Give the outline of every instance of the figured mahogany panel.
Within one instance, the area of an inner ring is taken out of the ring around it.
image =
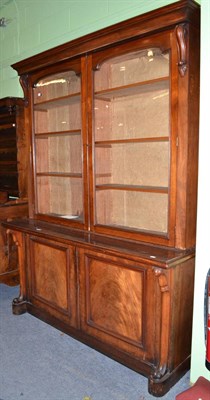
[[[35,304],[40,304],[50,312],[57,316],[62,314],[66,315],[70,319],[72,324],[75,324],[76,318],[76,288],[75,279],[74,256],[72,248],[55,242],[43,240],[40,238],[31,237],[29,243],[31,257],[30,255],[31,278],[31,294],[34,299]]]
[[[34,272],[34,276],[35,280],[34,285],[34,292],[36,296],[40,297],[44,300],[60,308],[67,310],[68,306],[67,297],[67,287],[66,283],[67,273],[67,250],[62,248],[47,245],[34,241],[33,242],[33,252],[35,269]]]
[[[149,278],[154,278],[147,269],[137,263],[116,257],[103,256],[101,253],[87,252],[80,250],[80,307],[81,329],[92,336],[98,338],[104,342],[124,351],[128,351],[140,358],[144,353],[149,359],[154,352],[154,342],[148,338],[153,337],[154,329],[150,330],[154,307],[152,295],[150,300],[146,298],[147,284],[150,281],[152,292],[154,288],[152,280]],[[151,312],[146,312],[148,306]]]
[[[86,295],[87,299],[87,323],[107,332],[108,331],[116,336],[140,343],[142,342],[142,272],[127,269],[122,266],[113,264],[106,261],[95,259],[91,259],[86,267],[87,277],[87,282],[88,287]]]

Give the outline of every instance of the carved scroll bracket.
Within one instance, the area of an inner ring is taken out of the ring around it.
[[[14,299],[13,302],[13,313],[17,315],[21,314],[25,312],[26,312],[26,302],[25,298],[26,288],[26,279],[24,265],[24,247],[23,238],[21,232],[11,231],[13,230],[8,229],[6,233],[7,233],[7,237],[12,236],[14,242],[17,247],[18,253],[18,259],[20,278],[20,290],[19,297]]]
[[[28,81],[28,76],[27,74],[20,76],[20,83],[23,90],[24,96],[24,101],[26,108],[28,105],[28,90],[29,86]]]
[[[179,72],[182,77],[184,76],[187,70],[187,30],[184,24],[183,24],[176,26],[176,34],[178,51],[178,55],[179,59],[178,64]]]
[[[160,335],[160,356],[159,360],[160,360],[159,364],[156,369],[153,376],[153,380],[160,380],[167,372],[167,365],[169,345],[169,330],[170,308],[170,292],[167,279],[167,275],[163,271],[161,268],[153,267],[153,271],[157,279],[161,295],[161,319],[160,330],[161,328]]]

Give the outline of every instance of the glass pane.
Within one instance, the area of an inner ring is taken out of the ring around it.
[[[130,84],[165,77],[169,75],[169,52],[162,53],[160,49],[156,48],[152,49],[153,48],[144,50],[132,53],[111,59],[106,62],[101,66],[100,70],[95,72],[95,91],[97,92],[109,88],[113,88],[121,86],[130,85]]]
[[[114,144],[97,146],[95,150],[96,160],[96,185],[105,184],[137,185],[142,186],[168,186],[169,153],[169,141],[163,142],[133,143]]]
[[[38,212],[42,214],[46,214],[74,220],[83,220],[83,190],[82,179],[76,178],[65,177],[55,176],[38,176],[37,181]]]
[[[122,190],[98,190],[96,193],[96,203],[101,205],[97,208],[96,223],[98,224],[107,225],[119,228],[126,228],[146,230],[153,232],[158,232],[167,233],[168,206],[168,198],[167,194],[138,192]]]
[[[80,76],[76,75],[74,71],[69,71],[64,73],[52,75],[38,82],[34,90],[34,129],[35,133],[36,173],[37,213],[50,215],[79,221],[83,221],[83,190],[82,147],[81,114]]]
[[[80,92],[80,77],[77,76],[74,71],[68,71],[62,73],[56,74],[41,80],[37,83],[34,89],[34,103],[40,103],[49,100],[70,95],[71,94],[75,94]]]
[[[150,92],[136,94],[130,91],[129,95],[114,98],[111,100],[95,97],[94,109],[95,113],[95,137],[96,141],[105,140],[116,139],[143,138],[148,137],[169,136],[169,82],[165,82],[165,88],[156,90],[154,86]]]
[[[94,119],[95,149],[96,219],[95,223],[128,228],[166,233],[168,228],[168,193],[170,172],[169,168],[170,162],[170,67],[170,52],[162,53],[160,49],[149,49],[135,52],[110,59],[104,62],[99,70],[94,73]]]
[[[50,102],[50,108],[48,102],[45,106],[45,108],[36,110],[36,107],[34,114],[35,134],[51,132],[59,132],[73,130],[79,130],[81,127],[81,109],[80,100],[81,99],[77,98],[77,102],[73,103],[70,102],[70,99],[68,99],[69,105],[64,107],[61,102],[61,105],[58,100],[52,104]]]
[[[82,175],[82,154],[81,135],[76,132],[75,134],[71,134],[49,135],[41,136],[36,139],[36,156],[38,161],[37,166],[37,173],[46,173],[50,172],[78,174]]]

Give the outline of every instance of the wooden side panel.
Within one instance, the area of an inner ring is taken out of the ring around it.
[[[198,30],[186,25],[180,25],[183,32],[183,42],[186,47],[187,59],[186,71],[183,76],[179,74],[178,87],[179,94],[178,99],[178,149],[177,158],[178,162],[177,173],[177,202],[176,225],[176,236],[175,247],[182,249],[195,246],[196,230],[197,189],[198,169],[198,144],[199,122],[199,39],[200,35]]]
[[[39,238],[31,237],[29,245],[30,247],[30,282],[32,303],[45,309],[51,314],[57,317],[62,316],[66,320],[70,321],[72,325],[76,325],[76,277],[75,273],[73,248],[51,241]]]
[[[172,318],[170,326],[171,326],[170,342],[169,363],[173,363],[173,368],[180,364],[185,359],[190,356],[191,352],[192,319],[193,311],[194,276],[195,259],[194,257],[186,261],[181,262],[174,270],[171,270],[171,280],[170,284],[172,289]]]
[[[19,282],[19,267],[17,253],[17,249],[10,235],[7,236],[6,231],[1,225],[0,228],[0,283],[4,283],[10,285],[17,285]],[[14,201],[10,201],[0,207],[0,220],[1,222],[12,219],[17,218],[21,218],[25,217],[28,213],[28,207],[27,203],[22,202],[18,203],[12,202]]]
[[[149,384],[149,393],[155,393],[158,397],[163,396],[172,385],[186,373],[190,366],[191,343],[192,325],[193,299],[194,277],[194,269],[195,259],[192,254],[192,258],[182,259],[178,264],[166,271],[155,267],[154,272],[157,279],[157,288],[161,296],[161,313],[159,317],[161,322],[160,329],[160,341],[156,340],[159,346],[159,351],[158,356],[159,364],[154,373],[150,375]]]

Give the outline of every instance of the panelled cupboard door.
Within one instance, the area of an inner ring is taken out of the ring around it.
[[[175,246],[176,218],[186,213],[180,206],[177,211],[176,196],[176,190],[180,191],[178,197],[184,199],[188,190],[184,185],[177,186],[177,180],[186,180],[187,169],[184,169],[183,162],[177,166],[179,137],[185,137],[187,123],[187,101],[184,114],[179,108],[180,102],[179,98],[186,92],[188,83],[188,72],[182,77],[178,68],[179,60],[178,43],[176,30],[173,30],[128,42],[102,51],[96,52],[89,61],[89,69],[92,73],[93,99],[92,104],[93,126],[91,127],[93,146],[92,156],[94,160],[90,186],[93,194],[92,202],[91,229],[97,232],[163,244]],[[184,145],[185,158],[187,156],[187,140]],[[183,81],[181,86],[178,81]]]
[[[33,119],[34,171],[35,213],[42,219],[46,218],[52,220],[62,221],[66,223],[70,222],[74,226],[84,227],[86,218],[87,191],[86,184],[86,148],[84,149],[86,142],[85,124],[83,121],[83,115],[85,112],[85,97],[86,85],[83,78],[82,61],[80,58],[78,60],[64,64],[58,69],[53,68],[45,70],[33,77],[32,87],[33,105]]]
[[[77,301],[76,300],[76,281],[74,247],[33,236],[28,237],[29,259],[28,279],[29,291],[29,297],[31,302],[34,306],[44,310],[51,315],[57,318],[61,318],[70,325],[75,327],[77,323],[76,308]]]
[[[154,361],[159,344],[159,328],[156,333],[154,328],[159,326],[158,315],[160,310],[159,295],[155,298],[155,293],[157,289],[155,275],[151,268],[138,262],[119,257],[103,255],[103,253],[85,250],[81,249],[79,254],[80,266],[79,264],[80,284],[80,308],[81,330],[102,342],[104,351],[108,350],[109,354],[117,355],[128,354],[132,357],[145,361],[146,369]]]

